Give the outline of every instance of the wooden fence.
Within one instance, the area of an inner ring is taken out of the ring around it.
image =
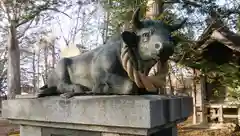
[[[204,107],[205,110],[203,111],[205,115],[207,121],[208,120],[215,120],[219,123],[224,123],[228,120],[226,119],[232,119],[236,120],[238,125],[240,125],[240,104],[235,104],[221,103],[223,104],[215,103],[209,103],[204,105],[205,109]],[[197,107],[197,112],[199,113],[203,112],[199,110],[200,109],[200,105],[196,105]]]

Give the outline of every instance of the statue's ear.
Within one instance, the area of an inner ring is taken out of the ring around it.
[[[133,32],[125,31],[121,33],[121,37],[122,37],[124,43],[129,46],[132,47],[137,47],[139,37],[138,39],[138,36]]]

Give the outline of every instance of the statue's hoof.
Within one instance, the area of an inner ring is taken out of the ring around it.
[[[68,99],[74,96],[74,94],[72,93],[64,93],[60,95],[61,98]]]
[[[44,95],[40,93],[36,93],[35,95],[37,98],[44,97]]]

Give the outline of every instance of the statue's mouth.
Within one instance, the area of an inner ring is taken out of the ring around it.
[[[169,58],[169,56],[167,55],[163,55],[159,54],[158,57],[157,61],[160,61],[163,65]]]
[[[159,61],[160,60],[160,56],[158,55],[154,57],[154,60]]]

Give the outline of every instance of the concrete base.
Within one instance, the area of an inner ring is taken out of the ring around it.
[[[176,124],[184,120],[192,114],[192,98],[188,97],[181,97],[150,95],[144,95],[142,96],[81,96],[68,99],[63,99],[59,97],[32,98],[30,97],[3,101],[3,107],[2,116],[15,124],[20,124],[21,126],[20,132],[21,136],[131,136],[158,136],[156,135],[176,136],[177,134]]]

